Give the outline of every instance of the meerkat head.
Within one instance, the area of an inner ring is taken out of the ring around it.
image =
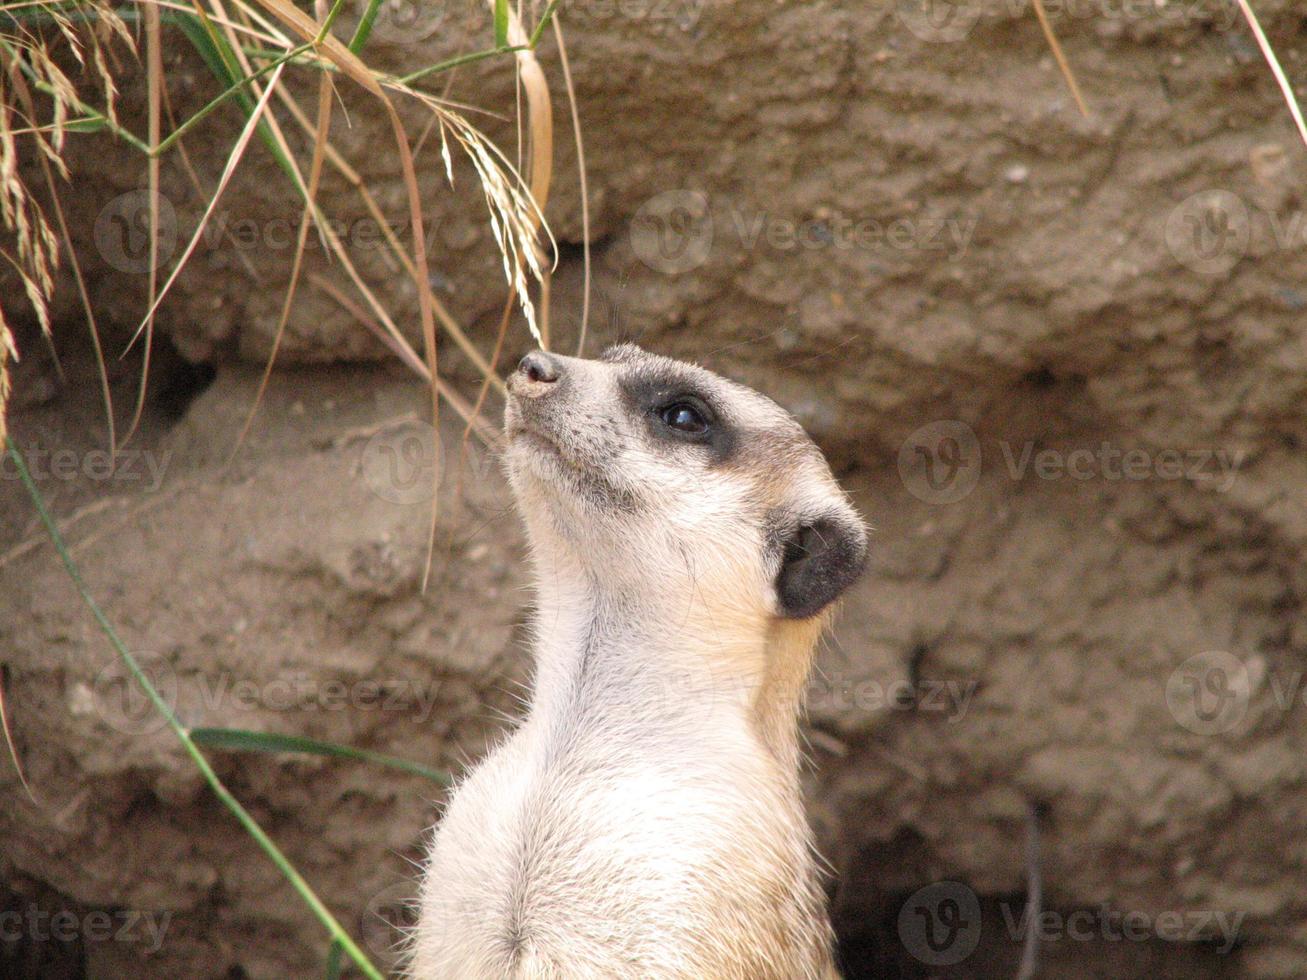
[[[837,484],[821,452],[792,417],[767,397],[700,368],[625,345],[609,349],[596,361],[539,352],[528,353],[510,378],[506,422],[508,472],[542,575],[565,563],[598,584],[675,615],[677,605],[706,611],[713,622],[808,620],[820,616],[860,574],[866,554],[866,528]]]

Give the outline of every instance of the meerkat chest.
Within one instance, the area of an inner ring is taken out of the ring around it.
[[[772,948],[820,947],[823,938],[806,935],[813,891],[804,828],[746,733],[719,732],[711,741],[643,736],[573,734],[565,746],[525,729],[498,750],[461,786],[438,829],[424,888],[421,918],[429,934],[416,936],[415,976],[486,978],[553,976],[547,969],[533,974],[521,966],[535,957],[572,977],[769,977],[771,973],[713,967],[732,937],[753,934],[761,962],[784,957]],[[807,969],[793,969],[785,977],[806,977]]]

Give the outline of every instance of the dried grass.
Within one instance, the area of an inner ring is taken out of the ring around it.
[[[469,159],[482,189],[494,238],[502,253],[505,276],[533,334],[544,343],[549,329],[537,307],[532,284],[546,297],[552,242],[542,214],[551,179],[552,121],[547,84],[532,49],[553,13],[552,5],[530,35],[514,13],[503,25],[507,43],[399,78],[370,68],[361,57],[367,33],[360,30],[348,46],[329,32],[343,2],[318,0],[313,17],[286,0],[143,0],[114,8],[108,0],[62,3],[51,0],[26,0],[4,6],[13,27],[0,35],[0,218],[12,233],[14,253],[0,252],[15,269],[43,331],[49,336],[49,299],[61,249],[70,246],[58,203],[58,178],[67,179],[62,153],[69,128],[90,126],[112,132],[147,159],[150,209],[150,269],[147,306],[132,342],[141,339],[147,368],[157,312],[205,232],[218,202],[256,134],[270,148],[303,201],[303,219],[273,349],[274,358],[293,306],[309,224],[316,229],[366,307],[407,364],[415,353],[374,290],[366,283],[315,201],[324,162],[349,180],[384,233],[389,256],[412,278],[419,296],[426,377],[437,379],[436,329],[448,335],[499,392],[504,383],[431,288],[412,146],[396,107],[396,99],[416,103],[429,111],[449,181],[453,180],[452,146]],[[216,187],[209,191],[201,223],[178,259],[158,283],[159,161],[171,149],[184,150],[182,139],[218,107],[236,101],[248,116]],[[330,141],[324,98],[337,78],[348,79],[375,98],[391,125],[407,191],[412,243],[405,248],[376,203],[376,197]],[[482,57],[512,53],[526,89],[531,152],[526,179],[456,106],[413,85],[418,79]],[[161,59],[163,19],[182,26],[191,42],[203,47],[225,90],[195,115],[163,133],[166,82]],[[136,137],[118,122],[116,75],[138,61],[137,42],[126,22],[134,20],[143,27],[148,102],[146,138]],[[20,141],[31,141],[52,171],[46,184],[61,233],[58,237],[42,206],[23,183],[19,168]],[[317,119],[313,123],[281,81],[289,69],[321,72]],[[98,83],[92,106],[84,100],[52,51],[62,44]],[[283,110],[311,138],[309,177],[306,181],[277,115]],[[9,391],[8,365],[17,355],[9,325],[0,311],[0,396]],[[97,330],[75,255],[70,259],[92,334]],[[131,422],[121,441],[129,440],[139,421],[146,393],[144,370]],[[119,445],[100,357],[112,449]],[[108,47],[119,41],[127,64]],[[0,397],[0,434],[4,433],[4,399]],[[439,407],[433,386],[433,414]]]
[[[89,57],[107,117],[116,121],[115,102],[118,92],[103,49],[114,38],[134,50],[132,37],[106,0],[86,0],[84,7],[97,18],[99,30],[82,32],[57,3],[34,1],[12,7],[49,21],[54,39],[28,28],[18,19],[0,28],[0,220],[12,236],[12,248],[0,248],[0,255],[15,271],[45,337],[51,337],[49,301],[53,291],[53,273],[60,261],[59,241],[43,206],[26,185],[20,171],[20,144],[32,146],[48,175],[52,170],[66,180],[67,172],[62,156],[71,123],[80,122],[81,106],[76,87],[51,54],[51,43],[62,42],[79,65],[86,69]],[[6,409],[11,383],[8,366],[18,357],[11,326],[0,309],[0,443],[6,435]],[[48,104],[43,118],[38,118],[34,88]]]

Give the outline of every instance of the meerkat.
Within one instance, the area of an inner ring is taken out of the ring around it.
[[[824,896],[800,795],[798,715],[814,649],[835,600],[861,574],[867,533],[816,446],[793,418],[770,399],[700,368],[623,345],[592,361],[534,351],[511,374],[505,422],[507,471],[528,539],[535,578],[535,671],[527,714],[516,730],[457,786],[431,841],[409,953],[408,975],[426,980],[838,980]]]

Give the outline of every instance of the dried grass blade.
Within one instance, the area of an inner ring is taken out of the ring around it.
[[[1248,0],[1237,0],[1245,17],[1285,99],[1303,142],[1307,146],[1307,125],[1304,121],[1303,113],[1294,93],[1293,89]]]
[[[530,45],[530,39],[515,10],[509,13],[508,43],[521,49],[515,53],[521,85],[526,95],[530,154],[527,178],[536,211],[542,222],[552,181],[553,133],[552,105],[545,75]],[[529,327],[542,348],[548,349],[550,342],[546,275],[542,273],[542,313],[538,325],[532,315],[529,300],[523,303]],[[537,248],[537,243],[533,240],[523,248]],[[538,232],[540,225],[536,220],[532,231]]]
[[[2,729],[10,757],[13,763],[20,782],[32,802],[39,805],[27,779],[14,741],[6,708],[4,677],[4,672],[0,670],[0,729]]]
[[[149,234],[148,238],[149,260],[147,293],[150,309],[145,324],[145,338],[136,403],[122,442],[127,443],[137,430],[144,410],[152,352],[158,278],[160,171],[160,158],[153,152],[147,160],[149,209]],[[153,4],[146,4],[144,10],[146,38],[147,114],[147,139],[151,147],[158,147],[161,139],[161,91],[164,84],[161,51],[161,29],[159,8]]]
[[[163,300],[198,244],[199,240],[246,149],[284,68],[284,63],[276,69],[268,86],[264,91],[229,155],[216,189],[192,237],[161,291],[132,337],[128,347],[135,343],[159,305]]]
[[[1074,74],[1058,40],[1047,15],[1043,0],[1031,0],[1043,32],[1080,112],[1083,117],[1088,118],[1089,113]]]
[[[326,279],[314,273],[309,273],[308,280],[330,295],[376,337],[398,355],[402,361],[422,379],[429,383],[431,378],[425,364],[410,349],[406,351],[395,347],[386,329]],[[435,383],[438,394],[446,400],[463,420],[471,426],[485,445],[494,449],[499,443],[498,433],[482,420],[458,393],[437,378]]]
[[[227,462],[229,466],[245,442],[266,390],[284,335],[299,279],[322,171],[324,151],[330,128],[333,88],[331,75],[325,72],[319,77],[318,98],[318,118],[304,206],[298,228],[296,245],[290,276],[269,355],[248,415]]]
[[[587,337],[591,290],[591,241],[588,196],[588,182],[582,131],[574,86],[561,21],[554,15],[552,21],[567,93],[577,156],[582,226],[583,278],[582,316],[575,356],[582,357]]]
[[[44,156],[38,156],[55,214],[65,252],[68,257],[81,304],[86,316],[96,361],[107,425],[110,452],[116,451],[115,423],[107,367],[85,279],[72,242],[50,161]],[[29,117],[35,118],[35,107],[28,87],[20,75],[14,75],[15,89]],[[3,442],[3,425],[0,419],[0,442]],[[98,54],[100,49],[97,44],[95,49]]]
[[[427,257],[421,200],[408,136],[399,114],[378,81],[355,54],[333,37],[328,36],[321,41],[319,49],[353,79],[381,101],[390,121],[408,195],[420,316],[428,369],[432,379],[432,406],[433,426],[438,427],[440,397],[437,389],[438,367],[433,301]],[[285,0],[257,0],[262,5],[289,25],[306,40],[315,40],[319,31],[313,20]],[[423,590],[428,582],[436,528],[438,494],[433,493],[426,568],[423,577]],[[433,479],[437,488],[442,475],[433,468]]]

